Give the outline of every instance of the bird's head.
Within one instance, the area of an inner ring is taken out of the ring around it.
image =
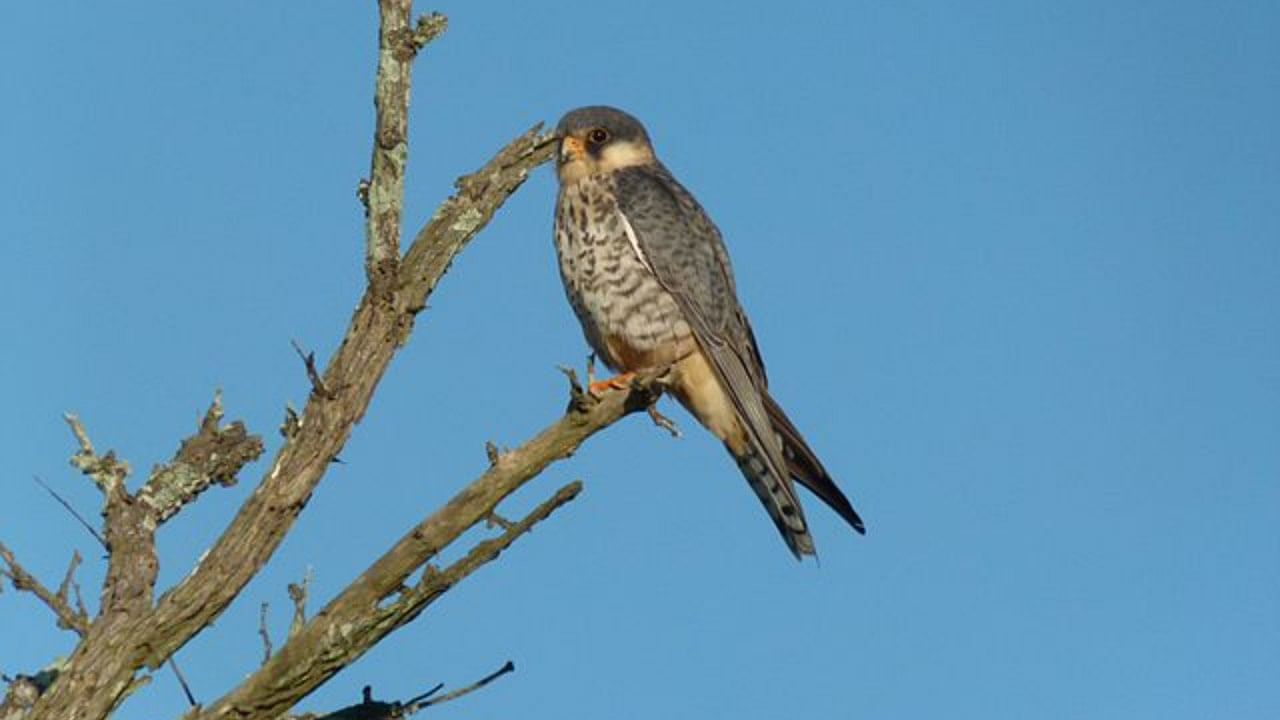
[[[572,110],[561,118],[556,133],[560,141],[557,163],[557,172],[561,183],[567,185],[589,175],[608,173],[629,166],[647,164],[656,161],[646,130],[637,119],[623,111],[608,106],[590,106]]]

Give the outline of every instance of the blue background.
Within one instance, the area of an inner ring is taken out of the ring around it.
[[[453,25],[416,63],[406,230],[412,234],[460,176],[527,127],[582,104],[615,103],[645,119],[661,156],[720,223],[779,398],[862,511],[870,533],[859,538],[813,498],[806,499],[822,561],[796,564],[719,445],[671,405],[687,436],[678,442],[633,416],[530,485],[504,508],[514,517],[570,479],[585,478],[585,494],[299,706],[322,711],[357,701],[366,682],[387,699],[475,679],[512,658],[517,673],[435,714],[445,717],[1274,718],[1280,713],[1280,18],[1272,2],[898,3],[598,3],[443,3]],[[74,446],[59,414],[78,411],[97,444],[130,459],[139,475],[171,454],[220,386],[228,409],[276,447],[285,402],[303,403],[309,389],[289,339],[328,355],[340,339],[362,284],[362,218],[354,187],[368,169],[376,15],[371,2],[17,3],[0,26],[0,289],[3,485],[0,538],[52,586],[74,547],[89,558],[79,578],[93,602],[104,565],[92,539],[29,478],[38,474],[94,519],[97,493],[65,463]],[[455,264],[384,381],[369,413],[269,568],[178,657],[201,701],[213,701],[258,664],[257,607],[266,600],[278,648],[291,611],[284,587],[312,567],[315,610],[393,540],[485,468],[484,440],[514,446],[560,415],[566,392],[555,364],[582,365],[587,350],[558,283],[551,241],[552,173],[543,167]],[[185,576],[265,470],[262,460],[232,490],[215,490],[160,530],[163,586]],[[0,671],[29,673],[74,645],[29,595],[0,594]],[[185,703],[166,670],[118,718],[178,717]]]

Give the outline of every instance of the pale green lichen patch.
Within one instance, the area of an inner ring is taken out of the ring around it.
[[[463,212],[459,217],[450,227],[450,230],[461,234],[468,235],[475,232],[484,219],[483,214],[476,208],[472,207]]]

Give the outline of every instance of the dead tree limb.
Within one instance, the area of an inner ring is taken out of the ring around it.
[[[79,448],[71,461],[101,489],[108,565],[96,618],[68,603],[71,569],[56,594],[28,575],[2,545],[0,551],[14,585],[34,591],[82,641],[51,682],[40,685],[26,718],[93,720],[106,718],[165,661],[218,617],[271,558],[368,408],[371,398],[396,352],[409,340],[417,317],[453,261],[535,169],[552,157],[555,140],[536,126],[514,139],[479,170],[456,181],[456,193],[441,204],[402,255],[400,231],[408,147],[408,106],[412,64],[417,53],[447,27],[442,15],[430,15],[412,23],[411,0],[379,0],[379,53],[375,84],[375,123],[370,172],[359,193],[367,214],[363,257],[367,282],[341,344],[321,372],[311,354],[303,354],[312,390],[303,409],[287,417],[281,446],[254,490],[194,570],[157,599],[155,530],[214,485],[233,485],[241,469],[263,453],[263,443],[240,423],[223,424],[222,400],[217,395],[192,436],[184,440],[170,462],[155,467],[142,487],[131,494],[125,483],[131,468],[111,452],[98,453],[79,419],[66,416]],[[629,386],[596,396],[585,393],[571,374],[569,409],[542,432],[514,450],[490,452],[487,469],[443,506],[423,519],[309,620],[304,617],[305,589],[293,597],[296,613],[286,641],[274,653],[263,617],[264,661],[246,680],[207,707],[195,707],[185,716],[194,720],[278,718],[317,687],[425,610],[432,602],[487,563],[580,493],[581,482],[566,484],[518,521],[498,523],[499,529],[443,569],[434,563],[441,551],[479,523],[496,516],[499,503],[554,462],[570,455],[589,437],[630,413],[650,409],[662,390],[658,372],[640,376]],[[413,698],[413,711],[470,692],[510,669],[510,665],[485,679],[436,699]]]
[[[389,633],[413,620],[434,600],[498,554],[538,522],[580,493],[581,483],[573,483],[561,489],[522,520],[510,524],[499,535],[479,543],[461,559],[441,571],[426,563],[470,528],[488,518],[500,502],[555,461],[568,457],[589,437],[632,412],[644,411],[660,391],[656,376],[645,375],[628,388],[607,393],[602,398],[582,406],[571,406],[564,416],[523,445],[502,455],[500,460],[438,510],[404,535],[398,542],[290,638],[287,643],[239,687],[200,714],[191,716],[192,720],[236,717],[273,717],[288,710],[297,701],[376,644]],[[410,574],[427,565],[417,584],[406,585]]]
[[[224,415],[220,393],[215,393],[213,401],[198,425],[197,433],[183,441],[170,462],[154,469],[146,484],[137,495],[137,499],[150,507],[152,516],[158,524],[165,522],[214,484],[226,487],[235,485],[240,468],[261,456],[264,449],[262,438],[249,434],[243,422],[237,421],[225,426],[220,423]]]
[[[343,340],[322,374],[329,397],[313,393],[262,480],[195,570],[156,600],[155,527],[212,482],[229,482],[236,473],[208,472],[189,483],[171,479],[187,470],[159,467],[138,495],[130,494],[123,483],[129,467],[109,453],[98,456],[78,420],[67,418],[81,446],[73,461],[104,493],[105,539],[111,553],[99,611],[60,677],[33,707],[31,718],[91,720],[106,717],[142,679],[138,674],[157,667],[223,612],[274,553],[369,406],[370,399],[397,349],[409,339],[417,315],[453,260],[535,168],[551,157],[553,141],[536,127],[515,139],[480,170],[457,181],[458,192],[439,208],[400,259],[398,229],[403,209],[403,178],[407,147],[408,67],[418,50],[445,27],[436,15],[411,28],[410,0],[380,0],[379,62],[376,89],[377,124],[367,196],[369,215],[364,256],[369,279]],[[578,417],[573,433],[582,438],[603,426]],[[213,428],[220,437],[233,429],[219,428],[215,418]],[[620,399],[600,409],[627,406]],[[161,488],[180,488],[176,494],[160,493]],[[495,553],[505,546],[488,545],[486,552]]]

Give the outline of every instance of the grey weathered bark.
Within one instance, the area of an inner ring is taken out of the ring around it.
[[[412,23],[411,0],[380,0],[379,60],[375,86],[376,124],[370,178],[360,189],[367,213],[365,264],[368,282],[341,344],[321,373],[307,359],[313,387],[303,412],[286,416],[283,443],[264,476],[196,569],[156,599],[155,529],[215,484],[232,484],[241,468],[263,452],[262,442],[239,423],[223,425],[221,404],[216,399],[194,435],[183,442],[172,461],[158,467],[136,493],[125,488],[129,467],[111,453],[99,454],[79,421],[68,418],[80,446],[72,460],[103,492],[108,568],[96,617],[82,617],[66,603],[66,592],[41,594],[61,622],[83,637],[53,682],[24,716],[54,720],[105,718],[158,667],[221,614],[275,552],[364,413],[391,359],[410,337],[416,317],[454,259],[536,167],[551,157],[554,141],[535,127],[512,141],[478,171],[457,181],[457,192],[438,207],[402,257],[399,237],[408,136],[407,114],[412,62],[418,51],[445,29],[444,17],[435,14]],[[556,460],[568,456],[590,436],[629,413],[649,407],[660,391],[655,376],[597,398],[583,394],[574,381],[570,408],[544,431],[514,451],[491,456],[491,468],[410,531],[309,621],[244,682],[207,707],[192,709],[191,718],[276,718],[480,566],[493,559],[532,526],[578,494],[580,483],[565,486],[532,512],[441,570],[427,563],[471,526],[491,516],[500,501]],[[10,579],[31,580],[6,550]],[[406,586],[409,577],[422,568],[420,579]]]

